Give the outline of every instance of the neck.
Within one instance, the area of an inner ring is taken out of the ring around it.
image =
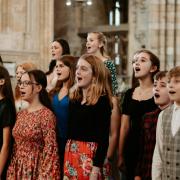
[[[105,61],[107,58],[104,57],[99,50],[97,51],[93,54],[103,61]]]
[[[40,109],[43,107],[42,103],[40,101],[38,96],[36,97],[34,97],[30,102],[29,100],[29,104],[28,111],[32,112]]]
[[[163,110],[168,107],[171,103],[170,101],[168,104],[161,105],[157,106],[162,110]]]
[[[68,81],[64,81],[62,87],[63,88],[67,88],[68,86]]]
[[[151,79],[152,78],[146,78],[142,79],[139,79],[139,85],[140,83],[139,87],[142,89],[146,89],[151,88],[153,87],[153,83]]]

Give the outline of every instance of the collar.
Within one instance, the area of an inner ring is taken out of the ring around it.
[[[180,106],[178,105],[174,102],[174,108],[175,112],[176,110],[180,110]]]

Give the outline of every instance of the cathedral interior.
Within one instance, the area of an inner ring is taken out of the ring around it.
[[[14,66],[26,61],[30,61],[36,64],[43,70],[47,70],[50,59],[50,45],[54,38],[60,37],[66,39],[70,45],[72,55],[79,56],[84,53],[86,38],[88,32],[102,32],[106,35],[108,42],[108,46],[107,50],[110,57],[113,59],[117,69],[117,75],[123,80],[129,82],[132,74],[131,60],[134,52],[139,49],[145,48],[150,50],[156,54],[161,60],[161,69],[168,69],[180,64],[180,1],[140,0],[60,0],[0,0],[0,54],[6,66],[10,69],[13,77]]]

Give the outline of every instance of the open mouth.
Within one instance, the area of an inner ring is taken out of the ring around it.
[[[22,98],[26,93],[22,91],[21,90],[20,94]]]
[[[52,56],[54,57],[55,55],[53,52]]]
[[[169,94],[175,94],[177,92],[173,91],[169,91]]]
[[[135,71],[138,72],[140,71],[140,68],[139,67],[135,67]]]
[[[156,97],[154,98],[159,98],[161,96],[157,93],[156,92],[154,96]]]
[[[78,82],[82,80],[82,78],[81,77],[77,77],[77,80]]]

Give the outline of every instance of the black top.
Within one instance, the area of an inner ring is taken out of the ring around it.
[[[142,119],[143,115],[149,112],[151,112],[158,108],[157,107],[156,103],[155,105],[154,99],[153,97],[149,99],[145,100],[137,101],[139,100],[132,99],[133,91],[134,93],[134,88],[132,88],[126,91],[122,105],[122,114],[129,115],[130,117],[130,128],[127,139],[126,140],[124,152],[125,158],[125,162],[126,160],[127,164],[126,166],[130,165],[130,171],[134,171],[135,166],[136,166],[138,154],[139,154],[139,145],[142,121]]]
[[[74,102],[70,101],[69,117],[68,128],[68,139],[69,139],[88,142],[97,142],[98,145],[97,150],[95,156],[93,160],[93,165],[98,167],[102,167],[105,158],[107,154],[107,151],[109,143],[109,131],[110,125],[111,107],[109,103],[109,100],[107,96],[101,96],[98,101],[95,105],[85,105],[87,104],[81,105],[81,103],[79,102]]]
[[[13,109],[11,104],[7,99],[3,99],[1,100],[0,101],[0,149],[2,148],[3,140],[3,128],[6,127],[10,126],[12,129],[13,124],[14,126],[15,118],[14,113],[12,111]]]
[[[13,128],[15,121],[16,115],[14,110],[13,112],[13,108],[15,110],[9,100],[8,100],[4,98],[5,99],[0,100],[0,150],[1,150],[3,143],[3,128],[6,127],[11,127],[11,129]],[[6,172],[9,160],[6,164],[6,165],[2,173],[1,179],[5,179],[6,175]],[[11,138],[11,142],[9,146],[10,150],[10,154],[12,150],[12,140]],[[9,156],[10,158],[10,155]]]

